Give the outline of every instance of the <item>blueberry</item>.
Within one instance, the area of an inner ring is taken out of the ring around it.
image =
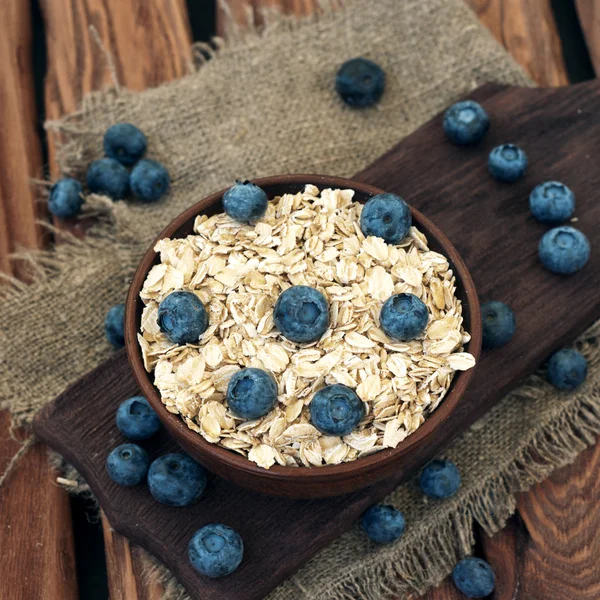
[[[345,436],[352,432],[364,417],[364,405],[354,390],[342,384],[334,384],[327,386],[316,392],[310,404],[310,415],[312,424],[320,431],[326,435],[339,436]]]
[[[254,368],[245,368],[235,373],[230,380],[227,390],[227,401],[230,409],[235,415],[248,420],[256,419],[265,415],[273,408],[277,400],[277,385],[272,375],[262,369]]]
[[[59,180],[52,186],[48,200],[48,209],[51,214],[59,218],[64,219],[73,218],[80,212],[84,201],[83,196],[83,190],[81,185],[77,180],[70,178],[64,178]]]
[[[390,543],[401,537],[405,529],[405,520],[402,513],[392,506],[380,504],[370,507],[363,515],[361,519],[361,526],[371,540],[377,543],[383,544]]]
[[[412,221],[410,209],[404,200],[398,196],[390,193],[382,193],[371,198],[365,205],[362,211],[360,219],[361,230],[365,236],[374,236],[383,238],[386,243],[397,244],[405,238],[409,231]]]
[[[124,318],[125,304],[117,304],[109,309],[105,317],[104,326],[106,338],[115,348],[119,348],[123,347],[125,343],[124,336]]]
[[[311,287],[299,285],[291,287],[281,293],[275,305],[273,314],[274,324],[284,337],[294,342],[301,343],[315,342],[325,333],[329,325],[329,309],[327,301],[322,293]]]
[[[560,223],[570,218],[575,210],[575,200],[573,192],[566,186],[559,182],[553,181],[549,181],[539,185],[534,188],[529,197],[529,207],[534,217],[541,223]]]
[[[158,311],[158,321],[159,329],[173,342],[178,344],[197,343],[200,337],[208,327],[208,315],[202,302],[194,293],[185,291],[178,291],[170,293],[160,304]]]
[[[465,100],[457,103],[451,106],[446,112],[444,117],[443,126],[445,133],[452,142],[459,145],[464,145],[473,144],[479,141],[489,129],[490,123],[488,114],[480,104],[471,100]]]
[[[420,486],[423,493],[431,498],[440,499],[448,498],[454,495],[459,489],[461,482],[460,472],[452,461],[445,459],[435,459],[425,466],[420,476]]]
[[[491,594],[495,586],[495,576],[493,571],[488,563],[482,559],[471,557],[467,557],[458,563],[454,569],[452,574],[453,580],[457,588],[468,598],[483,598]]]
[[[337,92],[344,102],[350,106],[359,108],[366,107],[376,104],[380,100],[385,88],[385,73],[379,65],[365,58],[359,57],[347,61],[340,67],[336,75],[335,86]]]
[[[149,489],[153,497],[159,502],[166,505],[178,507],[187,506],[198,500],[206,487],[207,478],[205,469],[185,454],[174,454],[161,456],[153,461],[149,469],[147,479]]]
[[[159,430],[161,425],[160,421],[156,413],[152,408],[145,397],[141,396],[136,396],[123,401],[120,405],[116,414],[116,421],[118,429],[128,438],[134,440],[144,440],[149,438],[156,434]]]
[[[509,306],[499,301],[491,301],[481,305],[482,325],[482,344],[484,348],[491,349],[500,347],[508,343],[515,333],[516,325],[514,314]]]
[[[562,226],[551,229],[541,238],[538,248],[539,257],[544,267],[553,272],[566,275],[572,274],[583,268],[588,261],[590,254],[590,245],[588,239],[581,231],[569,226]]]
[[[573,390],[583,383],[586,379],[588,367],[587,362],[584,356],[575,350],[571,349],[562,349],[553,354],[548,362],[547,376],[550,383],[557,388],[563,390]]]
[[[240,222],[249,222],[258,219],[264,215],[267,209],[268,203],[268,198],[264,190],[248,180],[244,181],[237,181],[235,185],[228,189],[223,196],[223,203],[224,211],[233,219]]]
[[[209,524],[196,531],[189,543],[188,550],[189,559],[195,569],[207,577],[216,578],[228,575],[235,571],[242,561],[244,548],[242,539],[236,531],[222,524]]]
[[[426,305],[415,295],[408,293],[400,293],[392,296],[386,300],[381,309],[380,314],[380,325],[384,332],[391,338],[402,341],[409,341],[413,339],[423,332],[427,325],[429,318],[429,314]]]
[[[88,168],[87,173],[87,184],[90,192],[107,196],[115,200],[125,198],[129,190],[129,174],[126,168],[116,160],[109,158],[102,158],[91,163]]]
[[[160,163],[153,160],[145,159],[139,161],[134,167],[131,173],[130,180],[131,189],[135,197],[144,202],[154,202],[160,199],[167,191],[170,184],[170,178],[167,169]]]
[[[522,177],[527,167],[528,163],[527,154],[517,146],[512,144],[504,144],[494,148],[489,154],[488,165],[489,171],[493,177],[502,182],[512,182]]]
[[[127,123],[118,123],[108,128],[104,136],[103,143],[104,151],[107,156],[116,160],[122,164],[128,166],[132,165],[142,158],[146,150],[147,143],[146,136],[138,128],[131,124]]]
[[[107,471],[111,479],[116,483],[123,486],[132,486],[137,485],[144,480],[148,471],[149,459],[145,450],[136,444],[126,443],[115,448],[108,456],[106,462]]]

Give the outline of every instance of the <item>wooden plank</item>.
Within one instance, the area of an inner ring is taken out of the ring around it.
[[[192,41],[185,0],[133,0],[125,2],[121,0],[41,0],[47,40],[48,70],[45,85],[46,112],[48,119],[56,119],[77,109],[85,94],[114,84],[115,77],[119,84],[130,89],[139,91],[188,74],[192,70],[190,49]],[[131,547],[125,538],[104,527],[110,593],[113,599],[126,600],[153,600],[161,596],[161,587],[155,583],[144,584],[139,552]],[[48,139],[51,172],[53,179],[61,176],[55,159],[56,149],[54,138]],[[85,223],[56,223],[78,235],[84,235]],[[110,63],[90,29],[91,24],[95,27],[104,49],[110,56]]]
[[[113,530],[102,512],[101,516],[106,552],[108,583],[111,600],[161,600],[165,590],[158,581],[144,576],[144,563],[140,548],[130,543],[128,539],[120,535]]]
[[[574,464],[557,471],[552,477],[537,485],[528,493],[521,496],[518,503],[518,510],[527,532],[527,540],[519,561],[521,597],[533,600],[595,600],[600,597],[600,570],[597,565],[600,548],[600,485],[598,477],[600,470],[600,444],[597,443],[579,456]]]
[[[575,4],[590,56],[596,75],[600,75],[600,0],[575,0]]]
[[[518,516],[513,516],[502,531],[491,537],[484,534],[479,535],[483,551],[482,557],[486,559],[492,567],[496,576],[496,585],[494,595],[494,600],[512,600],[518,597],[520,585],[520,573],[519,568],[521,561],[521,555],[520,550],[523,544],[523,539],[526,535]]]
[[[320,4],[320,0],[227,0],[227,10],[221,2],[217,3],[217,34],[221,36],[226,36],[228,32],[228,20],[232,20],[238,27],[243,28],[247,27],[249,21],[260,27],[263,21],[261,13],[262,9],[276,9],[287,15],[306,16],[317,13],[321,10]]]
[[[37,444],[22,457],[8,476],[0,492],[0,579],[4,598],[74,599],[78,596],[69,497],[54,483],[55,475],[48,462],[45,447]],[[42,239],[36,219],[40,210],[37,193],[30,183],[31,178],[40,176],[42,160],[40,143],[36,129],[37,119],[32,74],[30,3],[19,0],[8,0],[3,6],[3,15],[0,22],[0,160],[0,268],[5,272],[12,272],[22,278],[28,274],[23,264],[9,262],[8,255],[19,247],[38,248]],[[4,473],[21,444],[10,438],[10,416],[4,411],[0,417],[0,473]]]
[[[32,187],[30,180],[41,173],[41,149],[36,130],[37,117],[31,71],[32,67],[32,36],[28,3],[17,0],[9,0],[3,8],[3,17],[0,21],[0,97],[0,165],[2,172],[0,180],[0,265],[5,272],[12,272],[7,255],[21,246],[28,248],[39,247],[41,240],[40,230],[36,223],[38,211],[36,190]]]
[[[76,600],[78,595],[69,499],[67,495],[55,482],[56,475],[49,464],[46,447],[36,443],[20,460],[0,490],[0,585],[2,598],[52,600]],[[10,416],[4,411],[0,416],[0,473],[4,473],[12,456],[19,450],[20,444],[9,437]]]
[[[556,89],[512,89],[488,84],[471,95],[486,106],[494,123],[482,145],[457,149],[444,138],[440,114],[355,178],[376,184],[391,192],[400,193],[435,222],[444,223],[444,229],[467,263],[482,299],[500,298],[512,305],[520,326],[510,345],[482,355],[471,385],[454,413],[438,428],[426,447],[418,447],[393,478],[356,494],[317,501],[293,501],[250,493],[215,476],[202,502],[181,512],[155,503],[145,487],[121,488],[109,480],[104,467],[105,451],[123,440],[114,423],[114,411],[120,401],[138,389],[122,352],[76,384],[35,419],[36,433],[55,446],[83,472],[115,528],[142,544],[172,568],[193,597],[201,598],[259,599],[313,554],[351,526],[367,506],[377,501],[503,397],[555,349],[576,336],[600,316],[595,276],[600,268],[600,255],[592,255],[587,266],[575,276],[563,279],[540,267],[536,247],[545,227],[533,220],[523,199],[534,183],[554,176],[571,183],[578,198],[578,227],[588,235],[593,246],[600,242],[600,207],[593,192],[600,183],[600,172],[590,168],[584,156],[591,156],[600,133],[598,81],[576,86]],[[207,522],[224,522],[239,530],[247,548],[246,560],[236,573],[215,583],[201,578],[187,562],[186,545],[195,528]],[[528,175],[511,185],[500,184],[488,176],[484,157],[503,137],[524,145],[531,159]],[[151,456],[168,453],[174,444],[164,436],[146,443]],[[487,214],[493,215],[493,225],[481,219],[481,199],[485,199]],[[82,417],[94,406],[98,418],[91,424]],[[551,296],[553,328],[549,329],[546,299]],[[251,505],[261,519],[247,520],[245,507]],[[514,349],[519,348],[519,361],[514,361]],[[490,264],[503,265],[503,269],[489,269]],[[272,555],[279,556],[274,569]]]
[[[466,0],[467,3],[498,40],[529,74],[536,83],[543,86],[554,86],[567,85],[569,81],[562,51],[562,44],[556,26],[550,0]]]

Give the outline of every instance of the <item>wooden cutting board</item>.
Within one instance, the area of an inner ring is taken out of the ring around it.
[[[115,427],[115,410],[122,400],[138,392],[123,350],[85,377],[40,412],[33,423],[37,436],[65,456],[86,478],[114,528],[154,554],[172,569],[193,598],[204,600],[259,600],[321,549],[351,526],[366,508],[383,497],[491,407],[558,348],[574,338],[600,316],[600,304],[597,300],[600,269],[600,170],[597,163],[600,152],[600,84],[593,82],[559,89],[517,89],[488,84],[469,96],[483,103],[490,114],[492,126],[481,146],[458,149],[447,141],[442,131],[440,114],[354,178],[399,194],[433,220],[449,237],[469,266],[482,301],[496,298],[512,305],[517,317],[517,334],[506,347],[483,354],[473,381],[461,403],[427,448],[421,449],[408,465],[402,465],[394,478],[355,494],[322,500],[294,501],[251,493],[214,477],[198,505],[186,508],[169,508],[154,501],[145,487],[120,488],[107,477],[103,463],[109,450],[125,440]],[[593,249],[588,265],[575,276],[561,277],[543,269],[537,259],[537,243],[548,227],[538,224],[529,213],[527,199],[533,186],[550,179],[562,181],[575,192],[577,225],[589,238]],[[187,544],[194,531],[209,522],[221,522],[236,528],[245,540],[245,559],[236,573],[217,581],[197,575],[187,560]],[[493,146],[506,142],[517,143],[528,153],[530,166],[525,178],[513,184],[496,183],[487,172],[487,155]],[[144,444],[152,458],[174,450],[176,445],[164,435]]]

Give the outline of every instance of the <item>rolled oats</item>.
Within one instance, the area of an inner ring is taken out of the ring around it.
[[[150,270],[140,295],[145,304],[138,338],[146,370],[154,372],[155,384],[168,411],[181,415],[187,425],[211,443],[218,444],[245,457],[266,469],[276,464],[287,466],[312,466],[340,464],[397,445],[418,428],[443,399],[457,370],[472,369],[476,360],[462,349],[471,337],[462,327],[462,306],[456,295],[455,278],[445,257],[428,249],[426,237],[415,226],[398,246],[390,246],[378,237],[365,237],[358,226],[362,205],[353,201],[353,190],[321,190],[309,184],[302,192],[273,199],[264,217],[253,226],[234,222],[225,214],[196,217],[193,235],[180,239],[162,239],[155,247],[162,261]],[[294,284],[314,286],[324,294],[330,305],[330,327],[317,343],[297,345],[279,335],[273,324],[273,307],[281,292]],[[356,430],[342,439],[321,434],[310,422],[310,402],[316,390],[336,382],[353,388],[365,404],[365,416]],[[158,305],[170,292],[183,288],[196,293],[208,309],[210,325],[197,344],[174,346],[157,328]],[[278,384],[278,401],[271,413],[254,421],[244,421],[229,412],[224,398],[230,378],[238,369],[251,366],[270,370]],[[395,293],[415,293],[427,306],[431,316],[427,329],[418,339],[402,343],[388,338],[378,325],[380,304]]]

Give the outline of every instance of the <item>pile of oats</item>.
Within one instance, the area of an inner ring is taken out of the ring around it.
[[[422,424],[445,396],[456,370],[472,369],[476,360],[461,347],[471,338],[462,328],[461,304],[455,294],[455,278],[446,257],[428,249],[426,237],[413,226],[404,242],[394,247],[375,237],[365,237],[358,226],[362,205],[353,202],[354,190],[322,190],[308,184],[302,193],[274,198],[263,218],[253,225],[241,225],[224,214],[196,217],[193,234],[184,239],[163,239],[155,246],[162,259],[149,273],[140,296],[145,304],[138,337],[147,371],[152,371],[166,409],[181,416],[189,427],[208,440],[238,453],[268,470],[275,463],[286,466],[321,466],[350,461],[398,444]],[[322,291],[330,305],[330,327],[318,342],[301,345],[288,341],[274,328],[272,310],[280,293],[292,285],[309,285]],[[365,404],[365,416],[357,429],[343,438],[322,435],[310,422],[309,404],[316,390],[334,382],[354,388]],[[273,372],[279,387],[278,405],[266,416],[254,421],[245,421],[230,414],[224,399],[230,376],[240,368],[253,366]],[[209,327],[197,345],[177,346],[167,340],[157,326],[158,305],[170,292],[183,289],[195,292],[209,311]],[[415,294],[427,305],[432,317],[422,337],[407,343],[392,341],[378,326],[378,315],[383,302],[392,295],[403,292]]]

